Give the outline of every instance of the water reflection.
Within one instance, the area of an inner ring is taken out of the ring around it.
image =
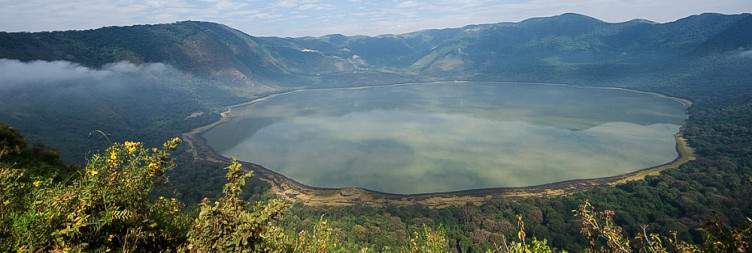
[[[278,97],[233,111],[234,119],[204,134],[210,145],[222,154],[261,164],[306,184],[328,187],[357,186],[386,192],[407,193],[446,191],[505,186],[526,186],[572,179],[610,176],[668,162],[676,156],[673,136],[686,116],[682,106],[671,100],[650,95],[617,90],[587,89],[539,85],[435,84],[350,90],[305,91]]]

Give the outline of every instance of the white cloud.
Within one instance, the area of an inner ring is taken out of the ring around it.
[[[752,58],[752,50],[745,50],[747,51],[743,51],[738,54],[740,57],[751,58]]]
[[[398,9],[399,8],[412,8],[420,6],[420,5],[418,2],[414,1],[404,1],[397,4]]]
[[[0,74],[4,85],[8,85],[20,83],[59,81],[69,81],[84,78],[91,78],[100,79],[109,75],[108,71],[93,70],[70,62],[62,61],[55,61],[51,62],[43,61],[34,61],[26,63],[16,60],[0,59]]]
[[[115,83],[123,83],[114,81],[115,80],[121,81],[130,78],[158,78],[168,71],[175,70],[170,67],[162,63],[134,64],[127,62],[118,62],[105,65],[100,69],[94,69],[85,67],[78,64],[66,61],[39,61],[23,62],[16,60],[0,59],[0,91],[20,87],[24,87],[44,85],[79,84],[111,85]]]
[[[408,0],[404,1],[348,0],[282,0],[274,1],[252,0],[114,0],[110,1],[90,0],[52,1],[44,0],[0,0],[0,31],[32,31],[86,29],[115,25],[128,25],[150,23],[167,23],[183,20],[201,20],[222,23],[253,35],[284,36],[324,35],[333,33],[374,35],[388,33],[400,33],[429,28],[457,27],[469,24],[518,21],[531,17],[558,15],[565,12],[573,12],[585,14],[607,21],[618,22],[638,18],[643,18],[661,22],[670,21],[690,15],[706,12],[735,13],[752,12],[752,0],[738,0],[709,1],[703,0],[583,0],[571,1],[549,0]]]
[[[300,6],[309,5],[313,5],[320,2],[317,0],[280,0],[277,2],[278,6],[288,8],[299,8]]]

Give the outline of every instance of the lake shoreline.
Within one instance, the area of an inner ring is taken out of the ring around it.
[[[437,208],[470,204],[479,205],[493,198],[559,196],[607,185],[612,186],[643,179],[648,176],[657,175],[666,170],[676,168],[687,162],[695,159],[694,152],[683,137],[681,129],[675,134],[677,157],[670,162],[614,176],[588,179],[577,179],[532,186],[516,187],[500,187],[444,192],[409,194],[399,194],[387,193],[355,187],[329,188],[306,185],[259,165],[241,161],[244,167],[251,169],[259,179],[270,184],[272,192],[284,199],[299,202],[309,206],[346,206],[360,204],[375,206],[395,205],[399,206],[420,205]],[[183,134],[183,138],[188,144],[194,158],[224,164],[231,163],[231,159],[219,154],[208,145],[202,134],[211,129],[232,119],[232,109],[253,104],[279,96],[310,90],[348,90],[390,87],[410,85],[424,85],[453,83],[462,84],[470,81],[456,81],[415,82],[368,86],[298,89],[289,90],[266,94],[242,103],[228,106],[228,109],[220,114],[220,119],[210,124],[195,128]],[[693,104],[690,100],[653,92],[642,91],[618,87],[584,86],[550,83],[514,82],[499,82],[479,81],[479,83],[561,86],[576,88],[618,90],[662,97],[680,103],[686,110]]]

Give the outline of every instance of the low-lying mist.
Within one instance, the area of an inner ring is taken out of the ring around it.
[[[89,68],[69,61],[39,61],[23,62],[15,60],[0,59],[0,120],[18,128],[33,141],[47,143],[59,148],[65,158],[70,161],[81,161],[92,147],[104,146],[110,142],[123,139],[135,139],[151,143],[158,143],[191,127],[205,123],[216,117],[214,113],[222,103],[237,101],[229,92],[215,88],[212,81],[186,73],[168,65],[160,63],[137,64],[126,62],[109,63],[99,68]],[[107,137],[92,133],[97,130],[106,133]]]

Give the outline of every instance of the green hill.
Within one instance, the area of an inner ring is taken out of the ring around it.
[[[343,78],[355,74],[371,73],[394,74],[409,76],[419,75],[424,78],[489,78],[511,80],[553,79],[586,81],[582,71],[600,69],[599,76],[604,81],[617,80],[631,74],[618,69],[654,72],[667,64],[682,65],[682,61],[711,56],[750,48],[748,34],[750,14],[731,15],[707,14],[692,16],[669,23],[656,23],[643,20],[636,20],[620,23],[608,23],[586,16],[568,13],[559,16],[529,19],[518,23],[497,23],[372,37],[335,35],[296,38],[254,37],[220,24],[190,21],[170,24],[111,27],[81,31],[29,33],[0,33],[0,58],[31,60],[64,60],[78,63],[88,67],[100,67],[111,62],[126,61],[137,63],[165,63],[187,72],[220,78],[240,93],[262,92],[288,85],[311,85],[321,79],[320,75],[339,75]]]

